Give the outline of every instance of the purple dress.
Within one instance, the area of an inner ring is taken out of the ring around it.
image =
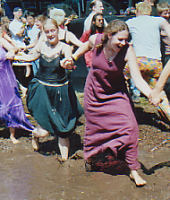
[[[93,52],[92,68],[90,70],[86,81],[84,98],[84,102],[86,122],[86,127],[84,141],[84,156],[86,161],[89,158],[93,157],[98,154],[102,153],[108,149],[113,152],[114,156],[118,158],[120,154],[124,154],[124,158],[130,169],[137,170],[140,166],[137,160],[138,129],[137,121],[134,115],[130,99],[127,90],[123,74],[123,69],[125,65],[124,59],[128,46],[127,44],[118,54],[112,62],[108,62],[105,57],[103,50],[98,50],[95,48]],[[101,39],[101,35],[97,35],[96,44],[100,42]]]
[[[34,128],[33,127],[26,117],[18,89],[16,79],[13,71],[11,65],[10,61],[6,59],[6,52],[0,45],[0,125],[3,126],[17,128],[21,128],[30,131]]]

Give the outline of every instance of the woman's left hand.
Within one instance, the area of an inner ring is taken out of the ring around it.
[[[154,89],[153,89],[150,94],[149,97],[149,102],[155,106],[158,106],[161,101],[162,101],[162,97],[163,93],[162,92],[158,92]]]

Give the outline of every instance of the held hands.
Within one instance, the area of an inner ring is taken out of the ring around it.
[[[61,68],[62,67],[66,69],[75,69],[76,67],[74,64],[73,60],[70,56],[70,58],[65,58],[60,61]]]
[[[149,97],[149,102],[155,106],[156,106],[160,105],[158,104],[161,103],[164,95],[164,91],[161,92],[156,90],[157,89],[153,89],[150,94]]]

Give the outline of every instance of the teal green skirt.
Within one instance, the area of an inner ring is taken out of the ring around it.
[[[28,88],[27,99],[27,103],[28,109],[31,114],[40,126],[51,133],[53,135],[59,136],[62,137],[68,137],[73,131],[75,129],[76,123],[78,119],[83,113],[83,109],[80,104],[72,87],[71,83],[66,84],[61,86],[51,86],[42,84],[38,79],[34,78],[29,84]]]

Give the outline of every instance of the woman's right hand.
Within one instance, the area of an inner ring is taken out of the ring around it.
[[[66,69],[75,69],[75,66],[72,58],[65,58],[61,60],[60,63],[61,67],[65,68]]]

